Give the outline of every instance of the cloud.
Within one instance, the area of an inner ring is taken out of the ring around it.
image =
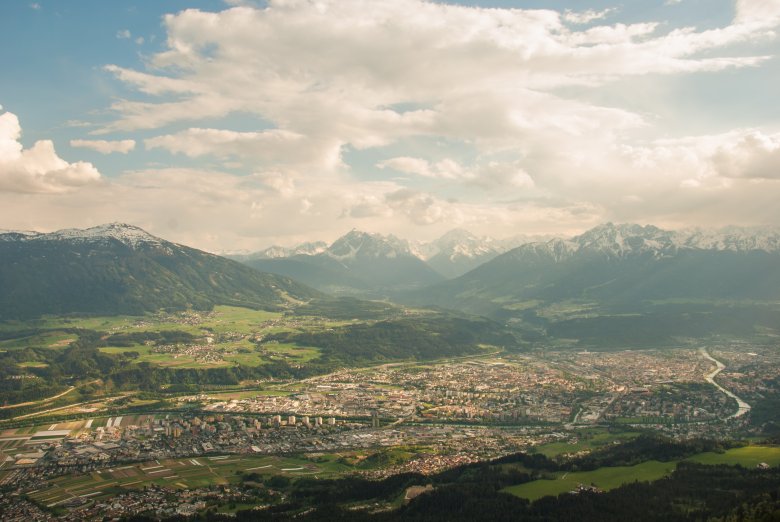
[[[288,197],[292,196],[295,192],[295,182],[291,177],[283,173],[270,171],[270,172],[255,173],[254,177],[261,181],[266,186],[283,196]],[[311,203],[306,204],[310,207]]]
[[[578,12],[567,9],[564,13],[563,18],[564,20],[573,24],[587,24],[591,22],[605,18],[611,13],[615,11],[615,8],[610,8],[599,11],[589,10]]]
[[[134,38],[130,30],[125,29],[117,32],[115,37],[118,39],[131,39],[138,45],[142,45],[145,41],[145,37],[139,36]]]
[[[773,180],[780,180],[780,134],[766,135],[759,131],[748,131],[735,140],[720,145],[711,158],[714,169],[720,176],[731,178],[747,178]]]
[[[647,172],[657,171],[656,180],[663,174],[666,179],[681,181],[688,187],[721,187],[729,185],[733,179],[758,180],[780,180],[780,134],[768,134],[757,129],[742,129],[714,135],[695,136],[673,139],[657,140],[646,145],[624,146],[621,150],[621,156],[629,162],[628,167]]]
[[[490,135],[519,136],[527,129],[518,120],[543,130],[555,131],[560,120],[570,120],[560,131],[568,131],[586,121],[595,126],[610,127],[615,110],[563,99],[549,90],[555,87],[604,84],[626,76],[712,71],[757,65],[767,58],[760,56],[741,56],[724,49],[730,45],[766,35],[757,26],[740,22],[718,29],[703,31],[688,28],[662,32],[656,23],[599,25],[582,30],[568,29],[565,18],[597,21],[607,12],[561,13],[549,10],[485,9],[411,0],[378,0],[369,11],[359,0],[325,0],[317,2],[271,0],[263,10],[242,6],[215,13],[189,10],[165,17],[169,49],[152,56],[146,72],[108,66],[118,79],[155,96],[171,94],[176,98],[143,101],[119,100],[112,107],[119,117],[106,131],[157,128],[177,122],[220,117],[237,112],[253,113],[271,121],[279,129],[313,137],[331,136],[339,142],[360,148],[382,146],[408,136],[445,135],[469,141],[486,129]],[[492,108],[501,118],[482,118],[479,129],[473,129],[457,116],[462,102],[480,105],[485,100],[497,100]],[[429,108],[401,113],[387,107],[410,102]],[[540,104],[532,102],[547,102],[530,118],[522,118]]]
[[[757,66],[767,58],[732,46],[768,37],[769,23],[756,24],[757,4],[739,2],[733,23],[706,31],[689,27],[669,30],[663,23],[606,23],[611,11],[558,12],[550,10],[486,9],[415,0],[376,0],[368,10],[360,0],[272,0],[260,9],[242,1],[221,12],[187,10],[164,17],[168,48],[149,57],[144,71],[109,65],[104,69],[140,95],[113,102],[116,119],[96,133],[188,126],[185,130],[158,133],[144,141],[146,149],[159,149],[193,158],[211,157],[232,165],[239,160],[250,172],[269,177],[266,186],[281,195],[296,193],[310,175],[332,180],[351,172],[360,176],[359,167],[348,165],[344,151],[388,148],[400,152],[376,166],[433,180],[456,181],[461,191],[476,187],[490,194],[506,189],[527,192],[568,191],[580,181],[567,179],[577,165],[593,169],[603,179],[621,178],[599,168],[621,169],[628,162],[620,153],[627,132],[649,127],[654,116],[562,95],[562,88],[596,87],[634,76],[682,74]],[[246,131],[200,126],[191,122],[218,120],[233,115],[244,115],[265,121],[270,128]],[[422,140],[445,141],[450,147],[473,150],[472,156],[454,162],[446,151],[405,150],[398,145]],[[368,214],[375,202],[362,202],[361,213]]]
[[[464,177],[463,169],[455,162],[449,159],[445,159],[433,164],[424,159],[409,157],[395,157],[379,162],[376,166],[381,169],[389,168],[404,173],[422,176],[424,177],[446,179],[458,179]]]
[[[534,186],[534,182],[530,175],[523,169],[521,161],[490,161],[467,168],[452,159],[446,158],[433,163],[421,158],[405,157],[395,157],[377,163],[377,167],[381,169],[389,168],[401,172],[431,178],[460,181],[467,185],[476,186],[486,189],[503,189],[521,187],[529,188]]]
[[[94,150],[102,154],[118,153],[125,154],[135,149],[136,144],[135,140],[130,139],[126,140],[117,140],[113,141],[101,140],[91,140],[75,139],[70,141],[70,146],[78,148],[85,148]]]
[[[769,27],[776,26],[780,21],[780,0],[737,0],[736,5],[736,22],[740,24],[755,25],[761,27]]]
[[[18,118],[13,113],[5,112],[0,115],[0,191],[22,193],[58,193],[67,192],[83,186],[95,183],[100,180],[100,174],[92,164],[83,162],[68,163],[56,154],[53,143],[49,140],[38,140],[30,149],[24,149],[20,141],[21,129]]]
[[[29,4],[29,7],[34,10],[39,11],[43,8],[42,7],[39,3],[35,2]]]
[[[385,201],[390,208],[404,216],[417,225],[430,225],[446,219],[450,223],[457,223],[462,221],[456,210],[436,198],[432,195],[408,189],[401,189],[385,195]]]
[[[737,1],[733,21],[707,30],[650,20],[616,24],[613,11],[558,12],[553,10],[487,9],[419,0],[375,0],[370,9],[360,0],[270,0],[266,2],[231,0],[221,13],[189,9],[164,17],[165,47],[136,69],[107,64],[103,70],[124,88],[109,109],[114,118],[91,134],[139,131],[146,149],[171,153],[165,162],[174,166],[183,156],[207,169],[141,169],[85,185],[63,196],[0,194],[5,226],[28,228],[23,216],[37,214],[49,226],[78,226],[119,219],[138,223],[172,239],[215,250],[258,247],[297,239],[331,239],[354,226],[378,232],[429,236],[457,225],[498,236],[521,232],[574,232],[604,220],[652,222],[667,226],[715,221],[780,222],[780,184],[776,175],[778,135],[765,128],[729,131],[727,125],[709,135],[655,139],[679,134],[664,121],[670,76],[765,66],[778,18],[777,1]],[[34,176],[25,173],[27,192],[71,191],[67,176],[31,185]],[[13,154],[22,155],[18,132],[3,144]],[[652,103],[636,102],[649,92]],[[11,179],[3,173],[3,191]],[[117,37],[134,39],[129,30]]]
[[[161,148],[175,154],[182,154],[193,158],[209,155],[224,159],[231,158],[243,158],[252,159],[255,166],[277,166],[281,165],[314,166],[327,170],[332,170],[341,164],[340,153],[341,144],[337,139],[325,137],[309,137],[295,132],[278,129],[272,129],[256,132],[240,132],[222,129],[198,128],[191,128],[175,134],[163,135],[148,139],[144,142],[147,149]]]

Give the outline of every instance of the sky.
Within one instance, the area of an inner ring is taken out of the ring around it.
[[[535,0],[433,1],[413,0],[168,0],[164,2],[84,0],[3,0],[0,13],[0,229],[49,231],[112,222],[129,222],[161,237],[214,252],[252,251],[275,244],[290,246],[306,240],[332,240],[353,228],[419,240],[430,240],[455,227],[494,237],[541,234],[571,235],[607,221],[653,224],[667,228],[780,225],[780,0]]]

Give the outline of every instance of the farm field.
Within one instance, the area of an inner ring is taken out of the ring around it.
[[[281,475],[293,478],[307,476],[322,478],[331,477],[349,469],[346,465],[331,461],[315,463],[309,460],[294,457],[223,455],[219,456],[200,456],[191,458],[158,460],[103,470],[80,476],[64,476],[51,480],[50,486],[30,494],[31,498],[47,507],[54,507],[76,497],[89,498],[97,500],[115,495],[118,488],[138,489],[155,484],[181,489],[202,487],[214,484],[224,484],[238,482],[242,473],[256,473],[262,475]]]
[[[636,432],[629,432],[618,434],[611,433],[604,429],[593,428],[580,431],[577,442],[554,442],[541,445],[535,448],[540,453],[548,457],[554,457],[558,455],[586,450],[593,450],[611,444],[615,441],[624,442],[635,438],[640,434]]]
[[[575,489],[581,484],[587,486],[592,484],[603,490],[609,490],[634,481],[650,481],[659,479],[671,473],[679,461],[660,462],[656,461],[649,461],[633,466],[603,467],[593,471],[577,472],[556,472],[551,479],[542,479],[527,483],[509,487],[502,490],[519,497],[534,500],[550,495],[554,496]],[[703,453],[684,460],[710,465],[723,464],[753,467],[762,462],[775,466],[780,465],[780,447],[762,446],[749,446],[727,450],[723,453]]]
[[[635,481],[650,481],[659,479],[671,473],[674,469],[677,463],[676,461],[668,462],[649,461],[633,466],[605,467],[592,471],[580,472],[557,472],[554,479],[542,479],[527,483],[505,488],[504,491],[533,501],[548,495],[557,496],[558,494],[574,490],[581,484],[587,486],[594,484],[602,490],[608,490],[616,488],[623,484]]]
[[[715,465],[720,464],[735,465],[739,464],[745,467],[754,467],[763,462],[773,466],[780,466],[780,447],[772,446],[748,446],[729,450],[723,453],[702,453],[686,460],[704,464]]]
[[[202,340],[193,344],[206,344],[205,337],[218,338],[217,342],[208,342],[208,351],[215,355],[204,358],[203,352],[183,350],[179,353],[163,353],[155,351],[152,346],[138,342],[123,346],[105,346],[98,349],[104,353],[115,354],[135,352],[139,355],[135,362],[146,362],[169,368],[212,368],[238,365],[257,366],[276,360],[287,360],[297,363],[305,363],[319,357],[321,352],[315,348],[282,343],[268,343],[257,348],[251,336],[294,331],[313,331],[348,323],[330,321],[317,317],[301,316],[287,317],[280,313],[255,310],[231,306],[216,306],[212,312],[189,312],[171,315],[163,314],[140,316],[92,317],[52,317],[26,322],[13,321],[0,323],[0,333],[4,332],[12,338],[0,340],[0,351],[18,350],[29,347],[42,347],[62,350],[79,337],[71,329],[93,330],[114,334],[146,333],[168,331],[182,331]],[[37,361],[26,361],[18,364],[22,368],[42,367]]]

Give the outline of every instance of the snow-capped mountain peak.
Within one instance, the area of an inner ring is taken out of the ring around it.
[[[84,229],[66,229],[41,236],[41,239],[54,240],[59,239],[89,241],[114,240],[118,241],[132,248],[136,248],[141,245],[161,245],[163,241],[147,232],[139,227],[123,223],[111,223]]]
[[[354,229],[332,243],[325,253],[331,257],[340,260],[346,260],[358,257],[367,258],[392,258],[413,255],[409,243],[392,235],[386,236],[375,233],[368,233]]]
[[[529,255],[544,256],[557,262],[581,253],[605,255],[610,258],[621,258],[634,255],[649,254],[657,258],[671,257],[683,250],[700,250],[746,252],[753,251],[780,252],[780,232],[776,229],[729,227],[719,230],[707,230],[697,229],[676,231],[664,230],[651,225],[623,224],[606,223],[595,227],[569,240],[557,238],[546,242],[538,242],[525,244],[511,251],[513,257],[518,258]]]
[[[323,252],[327,249],[327,243],[319,241],[313,242],[306,242],[290,248],[276,245],[270,247],[257,253],[251,254],[245,254],[239,257],[244,257],[248,259],[277,259],[301,255],[306,255],[310,256],[319,254]]]
[[[25,232],[9,232],[1,235],[7,240],[11,239],[22,241],[60,241],[83,242],[94,242],[117,241],[131,248],[137,248],[142,245],[155,246],[160,246],[164,244],[163,240],[152,235],[139,227],[123,223],[109,223],[85,229],[64,229],[49,233]]]
[[[643,226],[635,224],[620,224],[606,223],[589,230],[572,240],[578,245],[578,250],[584,250],[597,251],[615,257],[620,257],[631,254],[650,251],[660,255],[673,250],[677,247],[674,236],[672,232],[662,230],[652,225]]]
[[[677,242],[681,247],[711,250],[745,251],[760,250],[769,252],[780,251],[780,230],[771,228],[730,226],[717,230],[706,230],[698,228],[680,231],[676,233]]]

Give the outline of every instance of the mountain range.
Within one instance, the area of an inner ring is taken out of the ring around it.
[[[404,240],[391,235],[386,236],[353,230],[329,245],[323,241],[305,243],[292,248],[274,247],[252,254],[232,257],[257,269],[294,278],[325,292],[337,294],[396,298],[399,294],[461,277],[503,255],[509,256],[484,270],[489,272],[513,259],[531,263],[535,257],[542,266],[551,260],[564,261],[573,257],[602,256],[607,260],[636,256],[643,253],[657,259],[674,257],[686,252],[711,251],[742,253],[752,251],[777,252],[780,248],[780,235],[777,230],[729,227],[718,231],[692,230],[670,231],[651,226],[608,224],[594,228],[575,238],[560,238],[520,236],[505,240],[476,236],[462,229],[452,230],[440,238],[427,243]],[[499,286],[503,285],[502,275],[494,278]]]
[[[25,318],[48,314],[78,313],[134,314],[166,308],[184,308],[207,309],[216,304],[231,304],[264,309],[282,309],[322,294],[283,276],[261,273],[237,262],[158,238],[134,226],[116,223],[81,230],[71,229],[45,234],[30,232],[0,232],[0,318]]]
[[[520,236],[505,240],[476,236],[462,229],[456,229],[431,242],[414,242],[392,236],[352,230],[329,245],[323,241],[309,242],[290,248],[275,246],[252,254],[234,255],[230,257],[260,270],[292,277],[325,292],[368,297],[396,296],[399,292],[420,288],[448,279],[460,276],[516,246],[537,238]]]
[[[695,336],[721,332],[749,335],[762,328],[780,331],[780,233],[769,230],[726,229],[720,232],[688,231],[666,231],[653,226],[619,225],[609,223],[594,228],[576,237],[525,244],[501,255],[464,275],[402,296],[401,300],[411,304],[444,306],[532,327],[545,334],[578,339],[588,336],[603,342],[607,332],[620,332],[613,341],[657,340],[660,331],[666,341],[673,337]]]
[[[526,336],[603,340],[603,332],[620,331],[619,339],[656,339],[653,332],[662,331],[667,338],[719,332],[750,334],[758,330],[780,333],[780,234],[775,230],[730,228],[719,231],[670,231],[651,226],[606,223],[575,237],[528,242],[504,252],[508,243],[477,238],[463,231],[454,231],[427,245],[354,230],[330,244],[311,243],[289,251],[266,252],[243,258],[245,264],[160,239],[134,226],[116,223],[83,230],[64,230],[52,233],[0,232],[0,317],[9,319],[68,313],[134,314],[161,309],[208,308],[220,303],[275,310],[288,309],[326,296],[319,292],[385,298],[413,306],[435,306],[483,316],[514,326]],[[488,259],[464,274],[447,280],[440,267],[447,265],[455,272]],[[350,308],[364,306],[358,300]]]
[[[609,302],[639,302],[649,299],[690,298],[713,299],[777,299],[780,292],[780,233],[766,230],[749,231],[732,228],[719,233],[705,232],[699,230],[678,232],[663,230],[653,226],[607,223],[570,239],[557,238],[546,242],[529,243],[508,251],[462,276],[427,289],[421,299],[440,304],[463,300],[478,301],[481,296],[491,301],[539,299],[543,300],[578,299],[594,299]]]

